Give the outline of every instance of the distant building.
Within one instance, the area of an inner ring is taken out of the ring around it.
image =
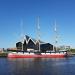
[[[59,46],[59,50],[70,50],[70,46],[69,46],[61,45],[63,46]]]
[[[31,51],[38,50],[39,48],[39,42],[36,40],[26,35],[25,36],[25,37],[23,45],[23,50],[26,51]],[[47,43],[40,41],[40,50],[43,52],[44,52],[48,50],[53,50],[53,45],[49,43]],[[18,50],[22,50],[22,41],[21,43],[20,41],[16,43],[16,47]]]

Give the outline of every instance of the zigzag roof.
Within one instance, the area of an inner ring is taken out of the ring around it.
[[[25,39],[24,39],[26,42],[27,44],[31,39],[36,45],[37,41],[37,40],[28,36],[29,35],[25,35]],[[40,39],[40,43],[44,43],[46,42],[42,42]]]

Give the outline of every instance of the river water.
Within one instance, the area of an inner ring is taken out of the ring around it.
[[[0,75],[75,75],[75,57],[71,57],[67,58],[16,58],[18,59],[14,58],[0,58]]]

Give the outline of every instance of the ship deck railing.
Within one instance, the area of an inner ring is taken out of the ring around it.
[[[59,51],[52,51],[40,52],[33,52],[35,51],[31,52],[25,51],[21,51],[17,52],[19,51],[14,52],[10,51],[9,53],[16,53],[20,54],[18,53],[29,54],[35,54],[33,53],[38,54],[48,54],[61,53],[67,53],[67,51],[65,50],[61,50]]]

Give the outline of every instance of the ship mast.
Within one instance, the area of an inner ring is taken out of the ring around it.
[[[23,48],[24,40],[23,29],[23,21],[21,19],[21,37],[22,41],[21,39],[22,46],[22,50],[23,52]]]
[[[58,36],[57,35],[57,29],[56,22],[55,20],[55,25],[54,29],[55,35],[55,41],[54,45],[56,46],[53,46],[53,51],[57,51],[57,45],[58,41],[57,40]]]
[[[38,37],[37,35],[38,38],[39,50],[40,53],[40,27],[39,18],[38,16],[38,20],[37,29],[37,33]]]

